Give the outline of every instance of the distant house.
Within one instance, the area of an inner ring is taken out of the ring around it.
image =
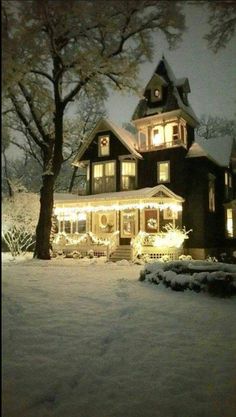
[[[165,58],[163,56],[146,87],[144,93],[133,114],[132,121],[137,131],[135,135],[104,118],[99,121],[90,135],[79,150],[73,164],[83,170],[85,175],[85,187],[71,194],[55,194],[55,212],[58,222],[59,233],[65,233],[69,241],[82,243],[86,247],[85,233],[99,244],[110,242],[112,249],[109,254],[113,260],[125,257],[147,254],[154,259],[166,255],[175,260],[181,253],[189,254],[198,259],[209,256],[217,256],[222,252],[236,250],[236,202],[235,198],[236,150],[234,145],[226,162],[222,164],[203,148],[204,142],[195,142],[194,129],[198,124],[198,120],[188,101],[190,90],[188,78],[176,79]]]

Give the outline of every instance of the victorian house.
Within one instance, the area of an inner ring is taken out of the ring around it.
[[[114,260],[148,254],[152,259],[167,255],[172,259],[176,259],[182,254],[190,254],[196,259],[202,259],[208,256],[218,256],[219,252],[236,249],[236,207],[234,189],[234,178],[236,170],[236,153],[234,147],[227,164],[223,165],[218,162],[195,141],[194,133],[198,120],[188,101],[190,90],[188,78],[177,79],[163,56],[145,89],[144,93],[133,114],[132,121],[137,133],[133,134],[104,118],[100,120],[79,150],[73,163],[85,176],[84,187],[76,190],[69,194],[55,194],[55,213],[58,223],[57,243],[60,242],[63,250],[71,244],[74,249],[86,251],[95,245],[97,254],[103,254],[102,248],[107,247],[106,254]]]

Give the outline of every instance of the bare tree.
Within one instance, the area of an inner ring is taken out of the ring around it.
[[[197,128],[196,132],[199,136],[204,138],[207,139],[211,139],[222,136],[223,137],[227,135],[228,136],[236,137],[236,122],[235,120],[231,120],[217,116],[213,116],[207,115],[209,116],[202,115],[200,119],[200,123],[198,127]]]

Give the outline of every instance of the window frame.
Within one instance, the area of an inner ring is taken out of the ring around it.
[[[158,184],[165,183],[170,183],[170,160],[165,160],[167,161],[158,161],[157,164],[157,182]],[[168,165],[168,179],[166,181],[160,180],[160,166],[161,164],[165,164],[167,163]]]
[[[99,135],[98,138],[98,155],[99,157],[103,157],[110,156],[110,135]],[[109,139],[108,140],[108,153],[104,154],[103,155],[101,151],[102,147],[101,144],[101,140],[105,138]]]
[[[120,158],[120,190],[124,191],[128,191],[131,190],[136,189],[137,185],[137,160],[135,159],[122,158],[121,160]],[[135,164],[135,174],[134,176],[128,175],[122,175],[122,164],[124,163],[131,163]],[[123,180],[122,182],[123,177],[133,177],[134,179],[134,188],[124,188],[123,185]]]

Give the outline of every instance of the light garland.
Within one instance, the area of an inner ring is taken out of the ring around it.
[[[70,215],[70,219],[76,219],[76,215],[77,216],[82,213],[87,213],[109,211],[121,211],[135,209],[159,209],[162,211],[168,208],[175,212],[179,212],[182,211],[182,205],[175,203],[165,203],[145,202],[143,203],[117,204],[109,205],[93,206],[89,205],[84,207],[55,207],[54,212],[58,217],[64,217],[66,220]]]

